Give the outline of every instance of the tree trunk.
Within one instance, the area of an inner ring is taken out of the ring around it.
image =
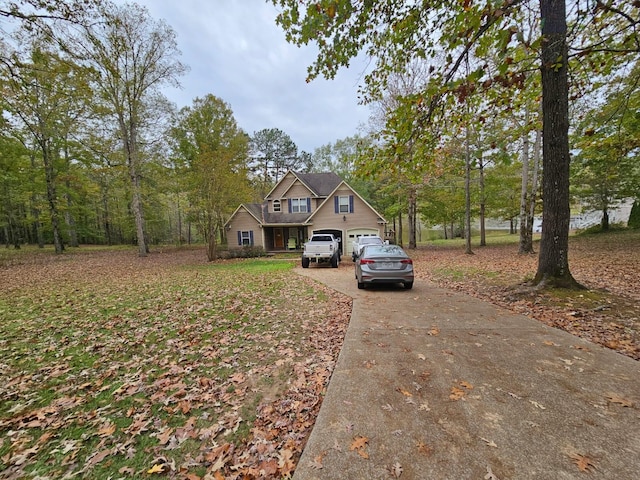
[[[608,232],[610,227],[608,210],[605,207],[602,212],[601,230],[604,232]]]
[[[542,132],[540,129],[536,129],[536,134],[534,144],[534,159],[533,172],[531,186],[531,190],[529,196],[529,210],[527,220],[527,224],[529,240],[531,243],[531,253],[534,253],[533,246],[533,230],[534,224],[536,203],[538,196],[539,177],[541,157]]]
[[[568,104],[567,53],[566,36],[567,32],[565,0],[541,0],[542,32],[543,36],[542,47],[543,137],[543,223],[537,274],[532,282],[536,285],[569,288],[581,287],[573,278],[569,270],[568,253],[568,244],[570,213],[569,200],[569,175]]]
[[[138,250],[139,257],[146,257],[149,251],[146,239],[141,187],[141,178],[138,154],[137,135],[136,126],[133,124],[135,115],[131,114],[129,121],[129,127],[122,117],[120,121],[121,132],[123,133],[123,144],[128,165],[130,178],[132,189],[132,202],[131,206],[135,221]]]
[[[409,249],[417,249],[416,235],[417,203],[417,198],[415,186],[411,186],[409,192],[408,216],[409,238]]]
[[[216,235],[215,230],[213,227],[209,229],[208,239],[207,252],[207,257],[210,262],[215,260],[217,256],[217,250]]]
[[[486,225],[485,227],[486,219],[485,190],[484,165],[483,160],[480,160],[479,169],[479,173],[480,207],[480,246],[486,246]]]
[[[473,254],[471,246],[471,194],[470,190],[471,186],[471,160],[469,140],[469,128],[467,125],[466,129],[465,152],[465,254]]]
[[[55,181],[55,172],[51,150],[47,140],[43,140],[42,147],[43,160],[45,173],[46,189],[50,215],[53,237],[55,253],[60,254],[63,252],[64,248],[60,233],[60,226],[59,213],[57,205],[57,195]]]
[[[398,214],[398,229],[397,231],[398,233],[396,237],[396,241],[399,246],[403,247],[403,232],[402,219],[402,215],[400,211]]]
[[[526,129],[523,138],[522,169],[521,196],[520,199],[520,231],[519,254],[524,254],[533,253],[532,236],[532,229],[528,218],[529,182],[529,156],[530,150],[529,133]],[[529,110],[525,110],[525,127],[529,122]]]
[[[66,189],[65,193],[66,207],[64,214],[65,221],[67,225],[67,229],[69,237],[69,246],[74,247],[78,247],[79,245],[76,224],[75,218],[72,212],[73,203],[71,195],[71,183],[69,177],[70,164],[67,139],[65,136],[64,141],[64,148],[63,153],[64,157],[65,178],[66,176],[65,185]]]
[[[33,220],[31,224],[32,233],[37,242],[39,248],[44,248],[45,245],[44,238],[42,231],[42,225],[40,219],[40,209],[36,206],[39,204],[37,196],[34,190],[30,196],[30,209]],[[31,167],[30,182],[34,182],[34,173],[36,170],[36,162],[34,154],[31,152],[30,159]]]

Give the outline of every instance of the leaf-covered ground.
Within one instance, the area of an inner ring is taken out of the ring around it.
[[[537,267],[537,255],[517,255],[517,245],[508,244],[473,247],[474,255],[465,255],[461,247],[423,247],[414,252],[418,277],[426,278],[441,286],[464,292],[537,319],[545,323],[615,350],[636,360],[640,360],[640,231],[621,231],[607,234],[576,236],[570,238],[570,269],[575,279],[589,289],[581,291],[535,291],[524,284],[532,279]]]
[[[203,249],[157,252],[142,260],[132,250],[68,254],[58,257],[41,254],[15,257],[0,268],[0,399],[0,478],[145,478],[157,475],[167,478],[282,478],[292,472],[311,430],[342,342],[351,309],[350,300],[291,273],[291,262],[270,260],[205,264]]]
[[[290,271],[299,261],[259,260],[206,263],[204,249],[159,249],[141,260],[132,249],[109,250],[84,248],[58,257],[49,252],[0,253],[0,475],[0,479],[29,478],[177,478],[191,480],[229,478],[285,478],[293,472],[312,427],[343,340],[351,309],[351,300]],[[537,256],[518,256],[515,244],[474,247],[475,255],[465,255],[460,247],[422,247],[413,253],[419,281],[427,279],[441,286],[466,292],[616,350],[640,360],[640,233],[623,232],[614,234],[571,238],[570,259],[573,276],[591,290],[535,292],[521,284],[535,273]],[[339,267],[351,272],[352,264],[348,259]]]

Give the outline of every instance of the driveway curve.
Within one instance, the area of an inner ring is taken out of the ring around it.
[[[378,286],[358,291],[351,261],[344,258],[338,269],[313,265],[306,270],[298,266],[296,271],[353,298],[353,309],[345,340],[313,430],[295,472],[294,479],[493,479],[637,479],[640,471],[640,363],[527,317],[508,312],[488,303],[417,280],[412,291],[399,286]]]

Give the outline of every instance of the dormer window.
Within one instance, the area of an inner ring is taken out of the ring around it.
[[[281,212],[281,201],[278,199],[273,201],[273,212]]]
[[[290,213],[309,213],[309,203],[310,199],[306,198],[291,198],[290,201]]]

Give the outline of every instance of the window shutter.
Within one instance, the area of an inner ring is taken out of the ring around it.
[[[254,246],[254,237],[252,229],[250,232],[249,230],[250,240],[250,246]]]
[[[311,198],[309,197],[307,197],[307,212],[310,213],[311,211]]]
[[[334,198],[334,205],[335,213],[338,214],[339,212],[339,198],[340,197],[336,196]]]
[[[241,231],[237,231],[238,245],[241,246],[242,246],[242,236]]]
[[[349,197],[349,213],[353,213],[354,211],[354,197],[355,196],[351,195]]]
[[[288,200],[288,213],[291,213],[292,211],[292,203],[290,197]]]

